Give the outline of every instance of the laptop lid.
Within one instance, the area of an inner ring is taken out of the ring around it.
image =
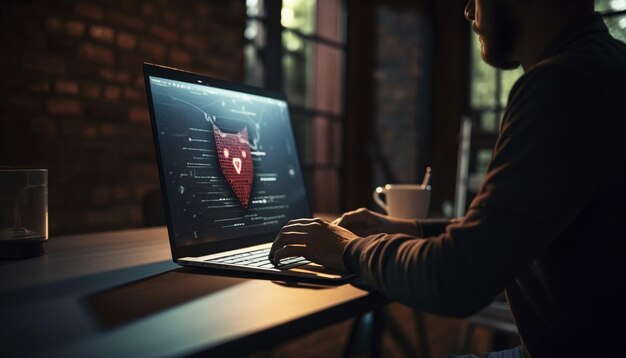
[[[295,142],[287,102],[283,95],[262,89],[215,79],[206,76],[151,64],[144,64],[144,74],[170,244],[174,261],[181,257],[205,255],[272,241],[281,228],[291,219],[311,216],[310,209]]]

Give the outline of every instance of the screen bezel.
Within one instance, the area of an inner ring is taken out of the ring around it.
[[[152,129],[153,139],[159,175],[162,198],[170,245],[174,262],[179,258],[199,256],[270,242],[275,238],[277,232],[229,239],[192,245],[178,246],[175,239],[172,222],[172,214],[165,184],[166,180],[161,158],[161,152],[150,84],[150,76],[171,80],[191,83],[197,85],[206,85],[227,90],[266,97],[283,101],[288,104],[285,96],[279,93],[264,89],[214,78],[203,75],[182,70],[149,63],[143,63],[144,78]],[[305,190],[304,200],[308,218],[312,216],[307,190]],[[301,159],[296,145],[294,149],[298,158],[298,169],[302,175]],[[293,139],[293,125],[290,114],[291,135]]]

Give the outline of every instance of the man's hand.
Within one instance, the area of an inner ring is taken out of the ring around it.
[[[374,212],[364,208],[345,213],[339,218],[333,221],[333,223],[349,230],[362,237],[380,233],[403,233],[415,236],[419,236],[419,230],[415,220],[394,218]]]
[[[290,221],[281,231],[276,238],[271,248],[269,255],[269,260],[275,264],[284,258],[296,256],[300,256],[334,270],[346,271],[343,261],[343,253],[345,248],[350,241],[358,238],[358,236],[346,229],[318,218],[313,219],[299,219]]]

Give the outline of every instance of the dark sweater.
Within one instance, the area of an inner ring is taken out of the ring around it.
[[[490,303],[499,292],[505,291],[527,352],[534,357],[581,356],[623,356],[626,335],[624,318],[626,253],[622,241],[626,241],[626,155],[625,125],[626,117],[626,45],[610,37],[599,13],[577,22],[546,51],[543,60],[522,76],[511,91],[491,163],[482,186],[464,218],[460,222],[447,225],[441,234],[432,223],[420,222],[424,239],[400,234],[380,234],[352,241],[344,252],[344,264],[389,297],[404,303],[433,313],[463,317],[471,315]]]

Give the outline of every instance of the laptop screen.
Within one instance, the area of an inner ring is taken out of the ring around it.
[[[159,147],[162,185],[169,211],[170,232],[178,246],[202,244],[268,233],[276,233],[292,218],[311,216],[292,131],[287,104],[284,100],[217,87],[204,81],[186,82],[149,75],[148,80],[151,93],[154,127]]]

